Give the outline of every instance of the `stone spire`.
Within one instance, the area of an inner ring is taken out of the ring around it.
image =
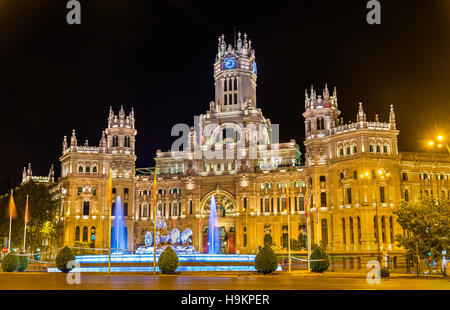
[[[64,136],[62,148],[63,148],[63,152],[67,149],[68,145],[67,144],[67,136]]]
[[[365,114],[363,109],[362,102],[360,102],[359,105],[359,110],[357,114],[357,122],[365,122],[366,120],[366,114]]]
[[[392,129],[396,129],[396,124],[395,117],[394,106],[392,105],[390,105],[390,112],[389,116],[390,128]]]
[[[26,168],[25,166],[23,170],[22,183],[26,182],[27,177],[27,173]]]
[[[329,98],[329,91],[327,86],[327,82],[325,85],[325,89],[323,91],[323,98],[324,100],[328,100]]]
[[[99,147],[104,148],[105,148],[107,144],[106,140],[105,131],[102,131],[102,135],[99,145]]]
[[[27,177],[32,177],[32,173],[31,164],[30,162],[28,165],[27,173]]]
[[[76,147],[77,145],[77,141],[76,136],[75,129],[73,129],[72,133],[70,146],[72,147],[72,146]]]
[[[49,182],[54,182],[54,167],[52,164],[49,171],[48,178]]]

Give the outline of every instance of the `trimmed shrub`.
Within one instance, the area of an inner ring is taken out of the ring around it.
[[[160,254],[158,265],[162,273],[166,274],[170,274],[175,272],[178,266],[179,261],[177,255],[171,246],[167,246],[164,251]]]
[[[321,273],[327,270],[328,270],[330,264],[330,260],[324,249],[321,247],[316,247],[313,251],[310,257],[311,260],[318,260],[320,259],[322,261],[311,261],[310,265],[311,269],[312,272]]]
[[[269,234],[265,234],[264,239],[264,245],[267,246],[265,245],[271,246],[273,241],[272,238],[273,237]]]
[[[260,273],[267,274],[272,273],[276,270],[278,263],[277,258],[273,250],[268,246],[264,246],[255,257],[255,266],[256,270]]]
[[[2,270],[5,272],[12,272],[17,270],[19,266],[19,257],[16,255],[9,253],[3,258],[2,263]]]
[[[55,262],[56,262],[56,266],[61,272],[66,273],[70,271],[73,267],[71,268],[67,268],[67,263],[70,261],[75,260],[75,256],[72,251],[68,246],[66,246],[57,254]]]
[[[380,273],[381,277],[388,277],[390,276],[390,272],[389,270],[385,268],[381,268],[381,269]]]
[[[27,269],[28,265],[28,257],[26,256],[18,256],[19,260],[18,269],[18,271],[23,272]]]

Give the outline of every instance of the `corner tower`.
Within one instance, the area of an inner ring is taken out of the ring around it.
[[[234,48],[230,43],[227,47],[223,34],[218,40],[218,51],[214,65],[215,93],[215,102],[223,112],[230,111],[238,111],[244,109],[244,102],[250,101],[256,109],[256,90],[257,68],[255,57],[255,52],[252,48],[252,44],[251,40],[247,40],[247,35],[244,33],[244,40],[241,39],[241,34],[239,31],[237,40]]]

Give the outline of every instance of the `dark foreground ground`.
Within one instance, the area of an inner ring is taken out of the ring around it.
[[[109,276],[105,274],[80,274],[81,284],[67,284],[67,274],[55,273],[23,273],[0,273],[0,290],[187,290],[314,290],[426,290],[450,290],[450,278],[426,278],[402,277],[381,279],[381,284],[368,284],[364,275],[357,276],[337,275],[286,274],[268,275],[264,276],[255,274],[198,274],[160,275],[154,276],[150,274],[117,274]]]

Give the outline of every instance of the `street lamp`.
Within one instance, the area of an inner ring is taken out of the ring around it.
[[[376,239],[377,245],[377,249],[378,255],[377,259],[381,265],[381,259],[380,238],[379,222],[378,209],[378,203],[375,204],[376,210],[376,223],[377,241]],[[377,169],[377,173],[380,179],[384,179],[390,176],[390,172],[383,168]],[[376,179],[376,175],[371,176],[369,172],[367,170],[365,173],[360,175],[361,179],[372,179],[370,178]]]
[[[449,143],[445,138],[443,135],[438,135],[435,140],[431,140],[427,143],[431,147],[435,147],[435,146],[440,149],[444,147],[448,152],[450,155],[450,147]]]

